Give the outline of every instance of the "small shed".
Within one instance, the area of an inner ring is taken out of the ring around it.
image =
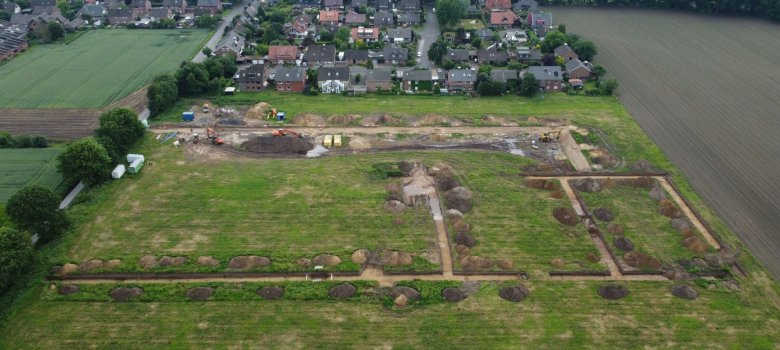
[[[236,90],[236,88],[234,87],[227,87],[224,89],[224,93],[227,95],[234,95]]]
[[[115,167],[111,173],[113,179],[120,179],[124,174],[126,170],[125,166],[121,164]]]
[[[143,159],[137,159],[132,162],[128,168],[129,173],[132,174],[136,174],[140,171],[143,166],[144,162]]]
[[[341,147],[342,143],[342,136],[340,135],[334,135],[333,138],[333,146],[336,147]]]
[[[580,79],[571,79],[570,78],[569,83],[573,89],[582,89],[584,86],[583,81]]]
[[[194,121],[195,117],[195,113],[190,111],[186,112],[183,112],[182,115],[182,120],[185,121]]]
[[[126,158],[128,163],[131,163],[138,159],[140,159],[142,163],[145,159],[144,156],[140,154],[128,154]]]

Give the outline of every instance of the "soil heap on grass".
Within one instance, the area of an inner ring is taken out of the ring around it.
[[[408,253],[400,251],[388,250],[384,250],[382,256],[382,261],[384,265],[393,266],[401,266],[408,265],[412,264],[413,260],[412,256]]]
[[[513,302],[519,302],[526,298],[530,293],[528,289],[523,285],[518,285],[516,286],[506,287],[499,289],[499,296],[503,299]]]
[[[671,201],[667,199],[659,201],[659,206],[658,210],[659,214],[666,216],[670,218],[678,218],[682,217],[682,213],[678,207]]]
[[[247,118],[259,119],[263,119],[267,117],[269,112],[272,110],[272,106],[269,104],[264,102],[260,102],[249,109],[246,113]]]
[[[260,136],[245,142],[240,146],[244,149],[250,152],[268,154],[295,154],[304,155],[310,150],[314,148],[314,144],[305,138],[301,138],[293,136]]]
[[[586,192],[600,192],[603,187],[601,181],[594,179],[589,178],[585,179],[575,179],[569,180],[572,187],[579,191]]]
[[[619,237],[615,239],[614,243],[615,247],[627,252],[633,251],[634,247],[633,243],[629,238],[625,237]]]
[[[614,216],[610,210],[606,208],[602,207],[595,209],[593,213],[596,218],[601,221],[605,222],[609,222],[613,220],[614,220]]]
[[[99,259],[91,259],[80,264],[79,267],[79,271],[82,272],[89,272],[96,269],[103,267],[103,261]]]
[[[503,270],[511,270],[515,268],[515,263],[513,260],[507,259],[499,259],[495,261],[497,262],[496,263],[499,268]]]
[[[391,295],[394,299],[401,295],[405,296],[407,299],[412,300],[420,299],[420,294],[417,290],[410,287],[404,286],[397,286],[392,289],[390,296]]]
[[[162,256],[158,262],[158,266],[162,267],[179,266],[183,265],[187,261],[187,257],[178,257]]]
[[[624,233],[624,229],[622,225],[614,223],[609,223],[607,226],[608,233],[609,232],[616,235],[623,235]]]
[[[78,285],[68,284],[64,284],[58,288],[58,293],[61,295],[68,295],[76,293],[80,291],[80,287]]]
[[[371,253],[368,249],[358,249],[351,255],[351,259],[353,263],[360,264],[366,263],[370,257]]]
[[[201,256],[197,258],[196,262],[198,265],[207,266],[215,266],[219,265],[219,261],[211,256]]]
[[[468,233],[458,232],[455,237],[455,241],[458,245],[462,245],[467,247],[470,248],[475,246],[476,244],[476,239],[470,234]]]
[[[271,261],[268,257],[250,256],[238,256],[231,259],[228,264],[228,267],[232,269],[248,269],[258,267],[266,267],[271,265]]]
[[[661,268],[661,264],[658,260],[651,256],[645,253],[632,251],[625,254],[623,257],[624,262],[630,266],[641,269],[648,269],[657,270]]]
[[[705,242],[697,236],[693,235],[691,236],[685,237],[682,241],[683,246],[690,251],[697,254],[702,254],[707,251],[707,246]]]
[[[145,255],[147,256],[143,256],[139,259],[138,263],[142,268],[147,269],[153,268],[157,266],[157,261],[155,256],[149,255]]]
[[[558,208],[553,209],[553,214],[554,218],[562,224],[571,226],[575,226],[580,221],[574,210],[570,208],[560,207],[556,207]]]
[[[331,288],[328,293],[330,297],[339,298],[348,298],[353,296],[357,293],[357,289],[353,284],[345,283]]]
[[[112,290],[109,294],[112,299],[119,302],[123,302],[138,297],[143,294],[143,289],[136,287],[132,288],[120,287]]]
[[[679,298],[686,299],[690,300],[698,298],[698,292],[691,287],[682,283],[681,285],[676,285],[672,287],[671,291],[672,295],[673,295]]]
[[[342,261],[340,257],[334,255],[328,254],[322,254],[315,256],[313,260],[312,260],[315,265],[330,266],[334,266],[340,264]]]
[[[281,298],[284,294],[284,289],[280,287],[276,286],[266,286],[268,287],[263,287],[257,290],[256,294],[264,299],[269,300],[275,300]]]
[[[624,297],[628,294],[628,290],[625,286],[621,285],[611,284],[601,286],[598,290],[598,294],[605,299],[615,300],[620,299]]]
[[[465,299],[467,296],[463,291],[457,288],[445,288],[442,292],[442,297],[446,300],[452,302],[458,302]]]
[[[666,195],[662,188],[658,185],[657,184],[648,192],[648,196],[653,199],[659,201],[664,200],[666,199]]]
[[[471,191],[463,187],[458,186],[446,192],[444,196],[448,207],[459,211],[462,213],[466,213],[470,211],[472,207],[472,201],[473,195]]]
[[[194,287],[187,290],[185,294],[187,298],[197,301],[206,301],[214,293],[214,289],[210,287]]]

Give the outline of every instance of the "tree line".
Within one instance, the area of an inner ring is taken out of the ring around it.
[[[776,21],[780,21],[780,0],[721,0],[717,1],[707,0],[540,0],[539,3],[544,6],[580,6],[629,7],[650,8],[683,10],[697,12],[706,14],[735,15],[743,15],[767,18]]]

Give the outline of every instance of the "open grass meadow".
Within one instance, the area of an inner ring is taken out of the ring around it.
[[[135,91],[151,81],[156,75],[174,70],[181,62],[189,59],[193,53],[197,52],[209,32],[205,30],[136,30],[113,29],[90,31],[69,44],[40,45],[0,66],[0,107],[5,108],[100,108]]]
[[[52,148],[46,148],[44,149],[4,149],[0,150],[0,203],[6,203],[8,199],[20,189],[27,185],[38,185],[56,191],[62,182],[62,178],[56,168],[56,163],[55,159],[62,149]]]
[[[531,294],[520,303],[511,303],[499,298],[497,283],[482,283],[469,298],[457,304],[445,302],[438,297],[441,286],[433,283],[417,282],[416,286],[423,291],[423,300],[401,309],[390,306],[389,298],[365,293],[371,286],[362,287],[358,297],[344,301],[330,299],[316,284],[307,283],[308,292],[297,284],[285,285],[285,300],[263,301],[252,292],[259,286],[251,283],[215,285],[215,293],[208,302],[191,302],[182,296],[185,290],[193,285],[137,285],[145,290],[140,302],[117,303],[105,301],[105,293],[115,286],[82,285],[82,292],[62,297],[43,291],[47,286],[39,286],[34,301],[18,312],[0,331],[0,349],[62,349],[89,348],[138,349],[243,348],[247,349],[338,348],[536,349],[673,348],[721,349],[733,348],[773,349],[780,340],[780,315],[775,308],[767,307],[760,288],[746,286],[741,292],[729,292],[721,288],[710,290],[695,285],[701,296],[692,302],[670,296],[671,282],[626,282],[630,295],[618,301],[604,300],[597,295],[598,282],[526,281]]]

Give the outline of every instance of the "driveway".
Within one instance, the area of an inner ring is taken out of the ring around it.
[[[425,10],[425,16],[426,20],[422,32],[417,33],[420,35],[418,47],[418,52],[421,52],[422,56],[417,63],[417,67],[428,68],[434,68],[434,64],[429,59],[427,53],[432,43],[436,41],[440,35],[440,30],[437,18],[432,10],[432,5],[426,5]]]
[[[234,5],[233,9],[222,17],[223,19],[216,31],[209,41],[205,45],[213,50],[218,42],[220,41],[223,36],[225,28],[228,24],[232,23],[233,18],[242,13],[245,6],[247,2],[243,1],[240,4]],[[193,58],[192,62],[198,63],[203,61],[207,58],[202,52],[198,52],[198,54]]]

